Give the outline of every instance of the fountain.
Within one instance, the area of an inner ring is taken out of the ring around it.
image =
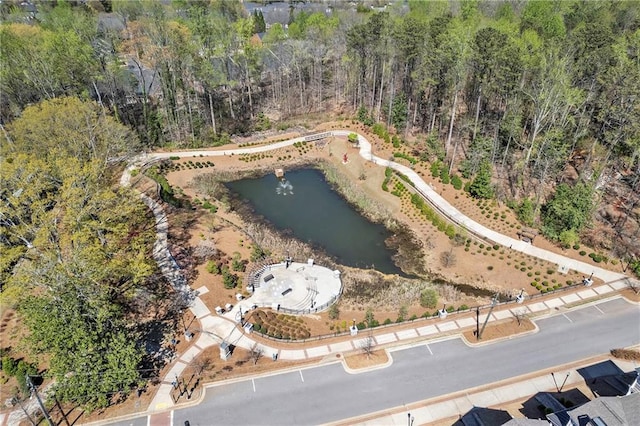
[[[279,184],[276,188],[276,192],[278,195],[282,195],[284,196],[289,195],[293,195],[293,187],[289,180],[284,179],[280,179]]]

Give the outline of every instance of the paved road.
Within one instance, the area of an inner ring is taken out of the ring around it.
[[[322,367],[328,371],[321,371],[319,379],[313,382],[314,386],[303,385],[300,394],[296,393],[296,397],[305,394],[303,401],[294,404],[295,407],[303,407],[299,410],[300,416],[284,423],[291,424],[304,424],[328,421],[365,413],[369,411],[382,409],[398,405],[408,401],[413,401],[412,380],[416,380],[415,369],[411,364],[411,358],[404,363],[406,369],[398,371],[410,371],[403,382],[400,378],[404,377],[393,372],[398,361],[402,361],[404,355],[400,353],[397,357],[396,363],[391,369],[391,376],[382,381],[382,387],[369,383],[361,383],[356,380],[344,381],[344,378],[337,380],[344,382],[339,386],[340,392],[333,392],[322,388],[323,381],[340,374],[345,375],[339,366]],[[611,281],[626,278],[626,276],[552,253],[500,234],[481,225],[466,217],[441,197],[414,172],[405,166],[374,156],[371,150],[371,144],[362,136],[358,134],[360,142],[360,156],[378,165],[391,167],[405,174],[413,181],[420,192],[435,205],[441,212],[457,223],[484,237],[501,244],[526,253],[587,274],[592,273],[605,281]],[[262,424],[270,424],[275,422],[265,420],[260,412],[265,410],[273,414],[273,420],[277,423],[282,423],[282,410],[289,410],[290,406],[288,395],[296,388],[285,375],[273,377],[269,379],[258,379],[257,381],[268,385],[270,381],[285,380],[284,384],[275,383],[266,398],[262,396],[256,400],[258,390],[254,388],[256,381],[251,382],[252,393],[239,402],[214,406],[215,412],[220,412],[224,419],[221,423],[226,424],[234,424],[238,416],[238,422]],[[232,150],[214,150],[162,153],[156,153],[138,158],[136,164],[131,164],[121,178],[121,185],[128,185],[131,177],[130,171],[141,164],[172,156],[199,156],[219,156],[244,153],[250,153],[266,151],[286,146],[305,139],[301,137],[270,145]],[[441,343],[435,344],[452,353],[460,353],[468,357],[469,353],[467,347],[447,349],[449,345],[463,345],[459,341],[455,343]],[[429,380],[430,386],[423,390],[424,396],[417,399],[429,397],[429,392],[438,389],[442,377],[433,377]],[[214,401],[223,401],[228,397],[235,398],[235,392],[243,394],[245,389],[241,383],[227,390],[232,394],[221,396]],[[308,421],[304,416],[310,411],[318,410],[324,415],[338,415],[321,421],[316,415]],[[537,361],[535,345],[529,351],[517,354],[517,357],[530,361],[533,353],[533,361]],[[199,418],[196,410],[196,417],[200,423],[191,422],[191,424],[211,424],[211,416],[204,412]],[[166,249],[166,238],[161,238],[161,223],[159,223],[158,252]],[[246,410],[244,405],[247,401],[252,401],[261,409],[255,410]],[[376,390],[370,399],[351,396],[366,394],[371,390]],[[497,375],[489,376],[496,380],[508,377],[501,375],[503,371],[499,370]],[[332,134],[343,136],[352,132],[339,130]],[[384,392],[388,385],[398,387],[392,392]],[[326,411],[327,403],[338,408]],[[510,371],[512,375],[522,374],[521,370]],[[423,386],[427,377],[422,377],[418,382]],[[424,362],[421,354],[415,361],[419,363]],[[301,383],[305,383],[303,373],[299,372]],[[561,342],[567,336],[560,336],[556,341]],[[162,272],[176,272],[173,267]],[[596,347],[589,342],[586,342],[589,349]],[[150,206],[157,216],[162,212],[156,212],[154,206]],[[218,393],[221,388],[217,388],[209,393]],[[321,369],[314,369],[309,374],[314,374]],[[388,399],[379,400],[382,394]],[[474,363],[462,363],[466,367]],[[335,379],[329,384],[335,387]],[[340,415],[340,411],[345,411],[345,416]],[[243,415],[248,415],[250,419],[244,419]],[[600,352],[610,349],[605,347]],[[551,359],[543,355],[543,359]],[[448,379],[447,384],[453,383]],[[373,382],[381,379],[377,377]],[[436,380],[434,385],[431,380]],[[492,359],[498,359],[495,355]],[[419,386],[415,389],[423,389]],[[462,380],[461,384],[467,383]],[[464,385],[461,389],[468,387]],[[283,402],[279,403],[280,398]]]
[[[208,388],[203,402],[197,406],[174,411],[174,425],[183,425],[186,419],[194,426],[215,424],[234,425],[296,425],[319,424],[352,417],[458,391],[528,373],[608,352],[611,348],[630,346],[640,343],[640,309],[620,299],[606,302],[537,321],[541,331],[533,335],[471,349],[458,339],[420,345],[409,349],[393,352],[393,363],[389,368],[353,375],[346,373],[341,364],[334,364]]]

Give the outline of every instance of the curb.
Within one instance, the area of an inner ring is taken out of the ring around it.
[[[534,320],[530,320],[534,326],[533,330],[524,331],[520,333],[512,334],[508,336],[496,338],[486,341],[482,341],[472,342],[467,340],[463,333],[460,333],[460,338],[464,344],[471,348],[475,348],[480,347],[487,346],[491,344],[498,343],[515,339],[538,333],[540,330],[538,326]]]
[[[575,370],[581,367],[591,365],[599,361],[615,359],[608,354],[603,354],[581,359],[574,362],[559,365],[532,373],[525,374],[507,379],[486,384],[419,401],[412,403],[349,418],[324,424],[327,426],[343,426],[359,424],[387,424],[382,422],[383,418],[397,414],[415,410],[428,408],[430,406],[441,402],[448,401],[496,388],[526,381],[546,375],[559,370]],[[435,419],[429,423],[438,422],[442,422],[449,418],[452,419],[451,425],[458,419],[457,415]],[[498,405],[508,404],[512,402],[520,400],[520,398],[506,401],[500,401]],[[620,362],[629,363],[633,363],[625,360],[619,360]]]
[[[369,372],[386,368],[393,364],[393,358],[389,350],[385,348],[381,350],[383,350],[387,356],[387,361],[384,363],[371,366],[354,369],[349,367],[346,360],[343,355],[342,360],[342,364],[344,369],[348,374],[355,375]]]

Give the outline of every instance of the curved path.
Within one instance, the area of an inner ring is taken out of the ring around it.
[[[180,376],[189,363],[205,349],[220,343],[222,335],[225,341],[244,348],[250,348],[256,343],[239,330],[233,318],[233,310],[229,318],[213,315],[199,297],[194,297],[170,251],[167,244],[168,223],[162,205],[141,193],[142,200],[152,211],[156,219],[157,239],[153,249],[153,255],[165,276],[186,300],[192,300],[191,310],[199,320],[202,328],[194,331],[201,331],[196,342],[183,354],[177,360],[169,371],[149,407],[150,411],[167,409],[175,404],[172,395],[173,388],[170,382],[176,377]],[[449,219],[470,232],[495,243],[556,264],[563,268],[576,270],[586,275],[591,275],[613,285],[589,290],[589,294],[584,294],[585,298],[619,289],[627,284],[616,281],[628,281],[629,277],[545,250],[501,234],[478,223],[464,215],[433,190],[417,173],[405,166],[373,155],[371,144],[364,136],[358,134],[360,150],[359,154],[365,159],[383,167],[389,167],[407,176],[413,183],[420,194],[424,197]],[[132,170],[140,168],[162,159],[167,159],[174,156],[220,156],[258,153],[286,147],[298,142],[315,140],[319,134],[313,134],[271,144],[246,148],[171,152],[144,154],[134,159],[126,169],[121,178],[121,185],[130,186]],[[350,351],[358,348],[358,342],[347,341],[339,344],[325,345],[298,351],[290,350],[282,350],[262,345],[258,346],[266,355],[277,354],[282,359],[304,359],[336,352]],[[448,321],[451,328],[428,326],[416,329],[415,336],[425,336],[432,333],[462,327],[461,321]],[[326,136],[346,136],[353,132],[349,130],[336,130],[329,132],[324,132]],[[528,308],[532,313],[552,306],[548,302],[535,304]],[[554,304],[570,303],[558,297]],[[395,333],[390,333],[387,339],[391,343],[392,334],[401,340]],[[494,313],[492,320],[498,318]]]
[[[363,136],[358,134],[360,148],[359,153],[361,157],[383,167],[389,167],[406,175],[413,183],[418,191],[444,215],[456,224],[481,237],[495,243],[556,264],[567,269],[572,269],[586,275],[592,275],[606,282],[627,279],[625,275],[602,268],[533,246],[529,243],[503,235],[476,222],[463,214],[442,197],[415,172],[410,168],[401,164],[388,160],[373,155],[371,143]],[[204,150],[154,153],[138,158],[136,164],[130,165],[122,176],[121,184],[128,185],[130,178],[130,171],[139,166],[140,161],[150,163],[162,159],[167,159],[173,156],[220,156],[259,153],[289,146],[309,139],[313,139],[314,135],[308,135],[267,145],[245,148],[218,150]],[[348,130],[335,130],[327,133],[334,136],[346,136],[355,132]]]

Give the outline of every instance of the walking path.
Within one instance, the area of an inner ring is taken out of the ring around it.
[[[361,157],[383,167],[390,167],[406,175],[414,184],[418,191],[452,221],[471,232],[493,242],[557,264],[563,268],[576,270],[586,275],[592,274],[607,284],[543,301],[522,305],[512,304],[491,314],[489,321],[501,320],[524,313],[538,315],[568,304],[573,304],[619,290],[628,285],[629,277],[535,247],[528,243],[508,237],[485,227],[465,216],[438,194],[411,169],[400,164],[373,155],[370,142],[363,135],[358,135]],[[183,275],[168,249],[167,240],[168,223],[162,205],[141,193],[142,199],[156,217],[157,240],[154,245],[153,254],[163,273],[176,289],[192,302],[189,309],[200,322],[201,329],[189,331],[199,332],[193,345],[177,359],[165,377],[149,407],[149,411],[163,410],[175,405],[172,395],[174,379],[180,376],[190,362],[204,350],[225,341],[235,346],[248,349],[256,345],[254,341],[238,327],[234,311],[224,316],[215,315],[188,286]],[[297,142],[318,139],[313,134],[268,145],[230,150],[208,150],[156,153],[137,157],[121,176],[121,185],[130,186],[131,171],[158,160],[176,156],[217,156],[258,153],[290,146]],[[475,319],[467,317],[454,320],[417,321],[415,327],[373,336],[376,345],[391,345],[406,340],[429,338],[440,333],[451,333],[475,325]],[[257,343],[259,349],[267,356],[275,354],[282,360],[301,360],[321,357],[359,349],[365,338],[347,336],[344,341],[326,344],[319,342],[316,346],[303,349],[282,349]],[[346,136],[354,132],[347,130],[337,130],[324,134],[328,136]],[[486,314],[479,319],[484,322]]]

